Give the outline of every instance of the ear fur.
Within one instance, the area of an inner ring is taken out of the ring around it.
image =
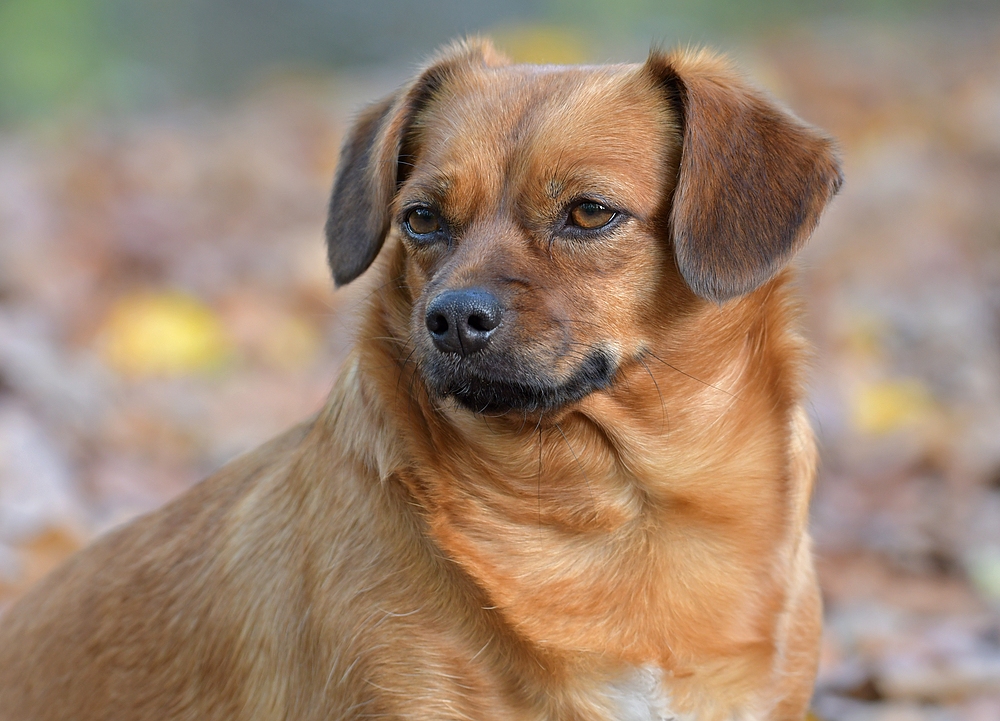
[[[409,130],[418,114],[449,80],[464,69],[474,66],[495,66],[506,61],[487,40],[473,38],[448,46],[429,64],[417,78],[392,96],[370,106],[361,112],[343,144],[331,196],[325,229],[329,263],[337,287],[352,281],[368,268],[381,248],[390,225],[389,209],[396,191],[406,177],[409,164],[401,161],[410,149],[404,149]]]
[[[681,154],[671,213],[671,229],[676,261],[684,279],[696,294],[719,303],[749,292],[771,278],[809,237],[823,209],[842,184],[841,168],[831,140],[778,106],[760,91],[748,85],[723,61],[707,52],[662,54],[654,51],[645,65],[665,89],[683,125]]]

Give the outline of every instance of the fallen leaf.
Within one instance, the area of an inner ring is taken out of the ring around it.
[[[905,427],[916,425],[930,416],[934,408],[933,400],[929,391],[923,383],[916,379],[902,379],[866,384],[860,387],[854,395],[852,406],[852,418],[855,427],[867,434],[880,435]]]
[[[499,47],[517,63],[548,64],[577,64],[587,60],[586,45],[579,35],[565,28],[536,25],[528,25],[502,28],[495,30],[491,35]]]
[[[104,339],[104,356],[112,368],[128,376],[172,376],[211,371],[223,365],[230,355],[230,344],[220,321],[209,307],[196,298],[179,292],[164,292],[128,296],[121,299],[114,305],[101,334]]]

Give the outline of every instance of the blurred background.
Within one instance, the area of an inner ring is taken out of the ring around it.
[[[814,713],[825,721],[1000,720],[1000,10],[995,1],[886,0],[737,2],[684,0],[507,0],[370,0],[0,0],[0,608],[94,535],[169,500],[225,462],[320,408],[350,341],[350,314],[361,298],[350,288],[334,293],[325,265],[320,229],[342,132],[357,108],[397,87],[440,44],[460,34],[482,31],[519,60],[562,63],[642,60],[651,44],[706,44],[732,54],[755,79],[807,120],[832,132],[842,144],[847,181],[800,260],[806,328],[816,347],[809,405],[821,440],[823,462],[814,507],[814,527],[827,611],[827,630]]]

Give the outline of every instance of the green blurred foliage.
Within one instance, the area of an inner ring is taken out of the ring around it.
[[[516,27],[562,28],[585,40],[594,61],[619,58],[622,47],[653,42],[719,43],[720,39],[843,16],[872,19],[902,19],[933,12],[990,11],[996,0],[767,0],[755,3],[726,0],[509,0],[501,4],[491,0],[367,0],[13,0],[0,0],[0,122],[35,118],[70,105],[97,107],[140,107],[179,95],[215,95],[235,90],[276,69],[323,73],[334,69],[411,64],[427,56],[438,45],[457,35]]]
[[[102,0],[3,0],[0,4],[0,113],[27,112],[45,108],[83,92],[87,85],[100,75],[109,58],[105,54],[104,25],[101,20]]]
[[[961,6],[973,8],[980,4],[986,7],[988,3],[967,2],[945,3],[938,0],[765,0],[757,2],[738,0],[618,0],[613,3],[603,0],[551,0],[550,16],[559,16],[574,24],[592,24],[597,21],[607,28],[631,32],[692,33],[739,33],[795,23],[808,22],[831,17],[900,18],[941,8]]]

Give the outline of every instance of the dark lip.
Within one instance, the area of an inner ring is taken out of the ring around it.
[[[521,372],[476,372],[470,369],[450,368],[430,374],[429,385],[442,396],[454,398],[460,405],[473,412],[487,414],[501,414],[513,411],[531,413],[555,411],[581,399],[593,392],[611,385],[617,370],[608,352],[598,349],[589,353],[581,364],[566,381],[554,384],[536,380],[521,367]]]

